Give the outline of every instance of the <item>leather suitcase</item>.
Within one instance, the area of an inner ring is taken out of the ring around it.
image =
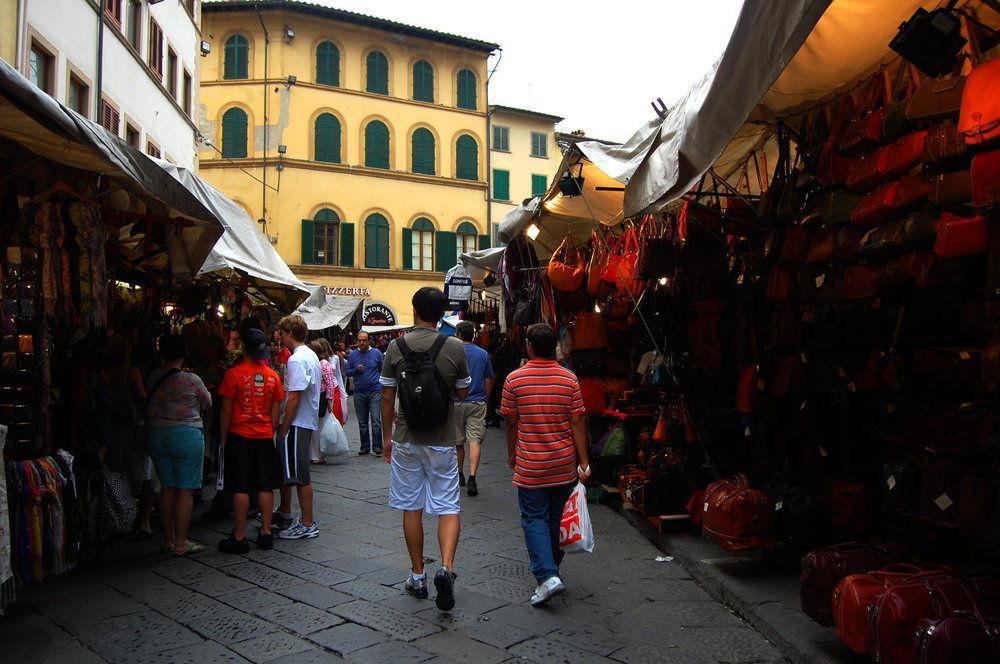
[[[958,127],[967,144],[972,145],[980,144],[1000,138],[1000,60],[992,60],[975,66],[967,77],[961,102]]]
[[[960,611],[973,611],[976,605],[977,593],[968,583],[950,574],[920,578],[890,587],[873,602],[869,611],[869,654],[876,662],[913,662],[918,650],[914,635],[920,620],[945,617]]]
[[[1000,624],[993,621],[988,621],[975,614],[962,615],[920,621],[917,626],[916,645],[917,654],[914,661],[921,664],[1000,664],[1000,643],[996,640]]]
[[[703,534],[710,539],[729,551],[737,551],[775,547],[773,520],[774,516],[774,501],[767,493],[750,487],[746,477],[740,474],[731,478],[711,483],[705,491],[703,522]]]
[[[800,578],[800,601],[803,612],[819,624],[829,626],[834,625],[832,607],[832,593],[837,584],[848,575],[867,572],[881,568],[893,562],[890,555],[882,548],[862,543],[853,542],[836,545],[819,551],[810,552],[802,559]]]

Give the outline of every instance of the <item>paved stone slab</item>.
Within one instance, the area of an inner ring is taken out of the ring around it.
[[[346,619],[377,630],[395,639],[406,641],[412,641],[439,631],[439,627],[421,619],[365,600],[357,601],[332,607],[329,611]]]
[[[347,661],[359,664],[417,664],[433,659],[435,655],[413,646],[395,641],[390,641],[356,651],[346,656]]]
[[[186,558],[181,558],[153,568],[156,573],[174,582],[182,585],[203,584],[218,578],[219,573],[213,568]]]
[[[285,633],[274,633],[233,644],[230,648],[256,664],[263,664],[283,657],[306,652],[314,648],[313,644],[299,637]]]
[[[485,614],[484,617],[496,622],[512,625],[537,635],[545,635],[568,624],[567,619],[551,608],[537,608],[525,603],[518,605],[508,605]]]
[[[104,664],[105,660],[73,638],[66,632],[44,617],[32,612],[7,616],[4,620],[14,620],[15,622],[0,625],[0,661],[18,664]]]
[[[536,635],[517,627],[489,619],[488,621],[479,621],[466,625],[458,626],[457,631],[476,640],[499,648],[506,649],[518,643],[528,640]]]
[[[234,609],[228,609],[189,623],[190,627],[206,637],[224,644],[230,644],[251,639],[262,635],[278,631],[274,625]]]
[[[341,655],[371,646],[384,641],[385,637],[376,631],[354,623],[345,623],[309,635],[308,639],[336,653]]]
[[[203,641],[197,644],[167,651],[160,653],[132,656],[122,662],[129,664],[191,664],[197,662],[197,664],[247,664],[248,660],[222,645],[211,641]]]
[[[154,599],[149,603],[150,607],[160,612],[173,617],[178,622],[185,624],[201,620],[228,610],[227,606],[221,602],[192,591],[188,591],[184,594],[175,594],[167,595],[160,599]]]
[[[498,664],[510,659],[510,654],[506,651],[454,632],[441,632],[418,640],[412,644],[419,648],[435,654],[445,660],[459,664]]]
[[[630,644],[611,654],[609,658],[627,664],[703,664],[707,661],[705,653],[686,649],[678,646],[666,646],[639,642]]]
[[[598,655],[580,650],[564,643],[544,637],[537,637],[511,647],[510,652],[537,664],[610,664],[612,660]]]
[[[75,595],[60,601],[46,603],[39,606],[38,610],[57,624],[70,631],[80,630],[93,623],[108,618],[136,613],[146,610],[147,607],[110,588],[105,588],[88,596]]]
[[[305,582],[290,586],[277,588],[277,592],[284,596],[320,609],[327,609],[334,606],[352,601],[358,598],[346,593],[318,584]]]
[[[409,571],[390,567],[382,567],[375,570],[364,573],[358,576],[358,580],[376,583],[387,586],[396,586],[405,582],[409,574]]]
[[[629,636],[604,626],[598,622],[593,624],[581,624],[562,627],[548,634],[548,638],[568,644],[591,653],[606,656],[620,649],[623,645],[631,640]]]
[[[401,588],[392,588],[370,581],[354,580],[334,587],[337,590],[351,595],[358,598],[373,601],[378,601],[386,598],[399,596],[405,593]]]
[[[533,585],[523,582],[519,582],[501,578],[494,578],[469,586],[469,590],[492,596],[510,603],[527,603],[535,589]]]
[[[301,579],[262,564],[255,562],[246,562],[235,565],[221,568],[223,572],[264,588],[274,588],[301,583]]]
[[[342,657],[334,653],[324,649],[318,648],[290,655],[287,655],[271,661],[269,664],[329,664],[332,662],[340,662],[344,661]]]
[[[683,630],[674,630],[658,635],[662,639],[668,639],[670,643],[675,643],[689,650],[698,650],[707,658],[721,664],[734,664],[746,662],[763,663],[778,663],[787,661],[784,656],[749,627],[690,627]]]
[[[180,624],[152,611],[109,618],[95,623],[87,629],[74,635],[93,650],[106,659],[112,662],[123,662],[135,654],[149,654],[162,652],[200,643],[202,638]]]
[[[303,635],[318,631],[342,623],[343,619],[326,611],[301,603],[293,603],[270,609],[263,610],[257,613],[261,618],[278,625],[296,634]]]
[[[219,596],[217,600],[246,613],[256,614],[261,611],[274,608],[292,603],[293,599],[252,585],[249,589]]]
[[[379,545],[365,542],[342,542],[335,545],[336,551],[363,559],[369,559],[388,554],[393,552],[393,550]]]

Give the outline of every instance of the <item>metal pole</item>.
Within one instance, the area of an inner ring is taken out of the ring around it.
[[[259,4],[255,3],[255,8],[264,36],[264,75],[263,90],[264,94],[263,121],[263,147],[262,170],[262,207],[263,231],[267,235],[267,212],[266,208],[267,188],[267,160],[269,145],[269,134],[268,121],[269,99],[268,89],[269,85],[269,34],[260,12]]]
[[[98,8],[98,41],[95,91],[96,113],[95,119],[98,124],[103,124],[103,103],[102,98],[103,76],[103,54],[105,23],[104,0],[100,0]]]

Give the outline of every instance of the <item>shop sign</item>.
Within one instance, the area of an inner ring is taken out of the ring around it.
[[[397,325],[397,321],[392,309],[386,305],[380,304],[372,304],[365,306],[363,316],[363,326],[393,326]]]
[[[365,288],[341,287],[326,286],[324,288],[326,295],[362,297],[371,297],[371,288]]]

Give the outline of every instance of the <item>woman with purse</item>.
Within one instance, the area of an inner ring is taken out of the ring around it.
[[[319,411],[319,417],[321,421],[328,413],[332,413],[343,426],[344,421],[343,412],[343,403],[340,397],[340,387],[335,375],[335,369],[331,361],[331,356],[328,343],[324,343],[325,339],[316,339],[308,344],[320,360],[321,374],[321,395]],[[310,455],[312,464],[325,464],[326,462],[319,450],[320,436],[313,436],[311,443]]]

